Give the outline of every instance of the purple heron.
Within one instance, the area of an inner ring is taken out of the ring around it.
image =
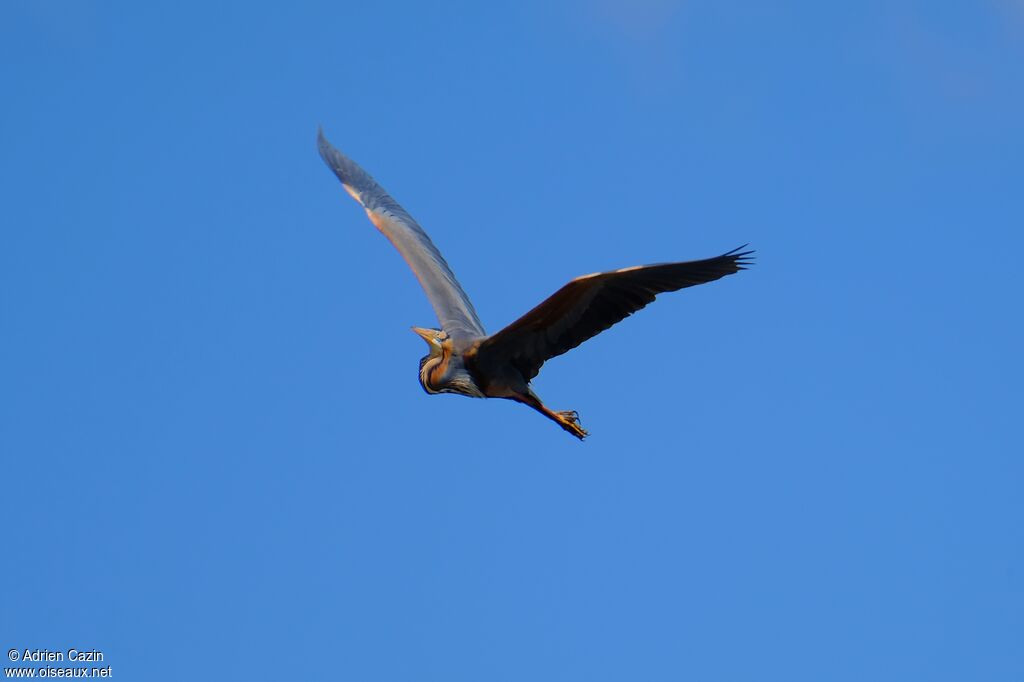
[[[419,383],[428,394],[452,393],[481,398],[506,398],[530,406],[581,440],[587,436],[575,411],[555,411],[546,407],[529,384],[535,378],[544,362],[574,348],[652,302],[658,294],[710,282],[739,271],[751,264],[751,251],[741,247],[710,259],[632,267],[577,277],[510,325],[492,335],[487,335],[470,300],[442,256],[423,229],[368,173],[330,144],[320,130],[318,137],[319,153],[347,191],[364,208],[371,222],[399,251],[421,284],[440,322],[440,329],[412,327],[427,344],[430,352],[419,363]]]

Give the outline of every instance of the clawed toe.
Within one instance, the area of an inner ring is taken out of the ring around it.
[[[560,411],[556,413],[559,417],[559,423],[564,429],[581,440],[582,440],[589,434],[579,423],[579,416],[577,411],[573,410],[567,411]]]

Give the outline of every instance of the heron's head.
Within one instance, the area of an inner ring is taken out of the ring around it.
[[[415,327],[411,329],[426,342],[430,352],[420,360],[419,369],[419,380],[421,385],[427,393],[433,394],[441,392],[441,382],[446,370],[451,351],[451,343],[447,333],[442,330]]]

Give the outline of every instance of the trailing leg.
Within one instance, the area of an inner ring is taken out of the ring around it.
[[[518,395],[512,398],[529,406],[555,422],[566,431],[582,441],[589,433],[582,428],[579,422],[579,416],[577,412],[573,410],[567,411],[554,411],[545,406],[539,398],[531,392]]]

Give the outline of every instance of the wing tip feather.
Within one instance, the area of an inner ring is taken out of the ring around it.
[[[318,125],[317,136],[317,146],[319,154],[325,161],[329,161],[328,157],[333,147],[327,139],[324,133],[322,125]]]
[[[756,250],[752,249],[747,249],[750,243],[746,243],[723,254],[721,257],[730,259],[732,264],[739,270],[745,270],[754,265],[756,260]]]

